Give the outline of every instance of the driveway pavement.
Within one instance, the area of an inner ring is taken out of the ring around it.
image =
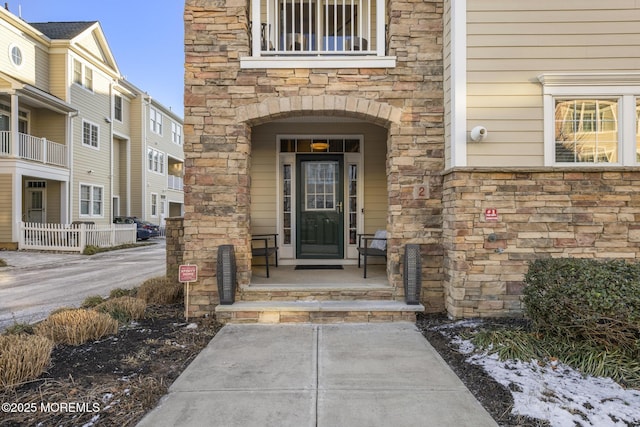
[[[82,255],[24,251],[0,251],[0,258],[8,263],[9,267],[0,268],[0,332],[15,322],[31,323],[44,319],[54,309],[65,306],[79,306],[86,297],[93,295],[107,296],[112,288],[132,288],[139,285],[149,278],[166,275],[165,239],[153,239],[153,245],[101,253],[91,256]]]

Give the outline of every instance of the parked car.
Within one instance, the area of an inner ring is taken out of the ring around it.
[[[143,223],[143,228],[147,229],[150,233],[150,237],[156,237],[160,236],[160,229],[159,225],[154,224],[148,221],[141,221],[142,225]]]
[[[138,219],[134,217],[115,217],[112,223],[119,224],[136,224],[137,228],[137,240],[146,240],[153,236],[151,232],[148,228],[145,228],[143,223]]]

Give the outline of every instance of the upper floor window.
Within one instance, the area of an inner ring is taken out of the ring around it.
[[[164,173],[164,153],[163,153],[151,148],[148,148],[147,153],[148,170],[162,174]]]
[[[115,120],[122,122],[123,118],[123,100],[121,96],[115,94],[114,99],[114,116]]]
[[[640,161],[640,91],[636,91],[640,83],[640,73],[616,74],[586,74],[545,74],[538,77],[544,86],[545,164],[550,166],[557,165],[637,165]]]
[[[163,131],[162,126],[163,128],[163,117],[161,112],[151,106],[150,111],[150,127],[153,132],[162,135]]]
[[[93,84],[94,86],[93,77],[93,70],[85,65],[83,65],[79,60],[75,59],[73,61],[73,82],[83,87],[88,90],[93,91]]]
[[[82,140],[84,145],[95,148],[99,148],[99,130],[98,126],[92,123],[83,120],[83,138]]]
[[[313,67],[333,68],[337,66],[352,68],[367,66],[376,67],[395,67],[395,58],[386,56],[385,31],[386,21],[385,0],[251,0],[252,40],[251,57],[241,59],[241,67],[246,68],[257,68],[298,67],[305,62],[313,63]]]
[[[174,122],[171,123],[172,133],[172,142],[179,145],[182,145],[182,126]]]
[[[80,61],[74,59],[73,64],[73,82],[77,84],[82,85],[83,80],[82,77],[82,65]]]
[[[80,184],[80,215],[85,216],[103,216],[103,186],[88,185]]]

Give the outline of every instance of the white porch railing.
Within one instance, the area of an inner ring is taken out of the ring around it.
[[[41,163],[65,167],[68,167],[67,152],[67,148],[65,145],[50,141],[45,138],[41,138],[26,134],[19,133],[18,147],[17,156],[20,158]],[[12,154],[11,147],[11,131],[0,131],[0,156],[7,156]]]
[[[252,0],[252,56],[287,55],[385,55],[385,0]]]
[[[178,176],[170,175],[168,175],[168,188],[170,189],[182,191],[183,189],[183,178]]]
[[[107,225],[77,224],[49,224],[20,222],[19,250],[42,250],[83,252],[87,246],[110,247],[137,242],[137,230],[135,224],[111,224]]]

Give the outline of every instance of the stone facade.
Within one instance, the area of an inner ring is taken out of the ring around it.
[[[622,168],[594,169],[507,169],[500,171],[481,169],[458,169],[445,173],[443,199],[444,207],[445,293],[448,313],[453,317],[504,316],[522,315],[520,297],[529,262],[537,258],[562,257],[640,259],[640,195],[637,191],[640,181],[640,172]],[[485,219],[485,209],[497,209],[497,220]]]
[[[442,197],[441,175],[444,165],[442,31],[443,1],[388,1],[388,54],[397,57],[396,68],[348,69],[240,69],[239,57],[250,55],[249,22],[249,2],[245,0],[210,1],[187,0],[185,10],[185,170],[184,261],[199,265],[200,280],[191,287],[190,311],[196,315],[208,313],[217,300],[215,265],[218,245],[231,244],[235,246],[239,287],[248,285],[250,278],[250,210],[251,130],[253,126],[278,119],[296,116],[340,116],[363,120],[388,128],[387,161],[389,256],[388,267],[389,281],[402,295],[401,260],[403,246],[407,243],[424,244],[425,253],[436,255],[425,265],[425,298],[436,298],[427,305],[434,310],[442,309],[442,251],[441,247]],[[416,200],[413,195],[414,185],[426,185],[430,191],[429,198]]]

